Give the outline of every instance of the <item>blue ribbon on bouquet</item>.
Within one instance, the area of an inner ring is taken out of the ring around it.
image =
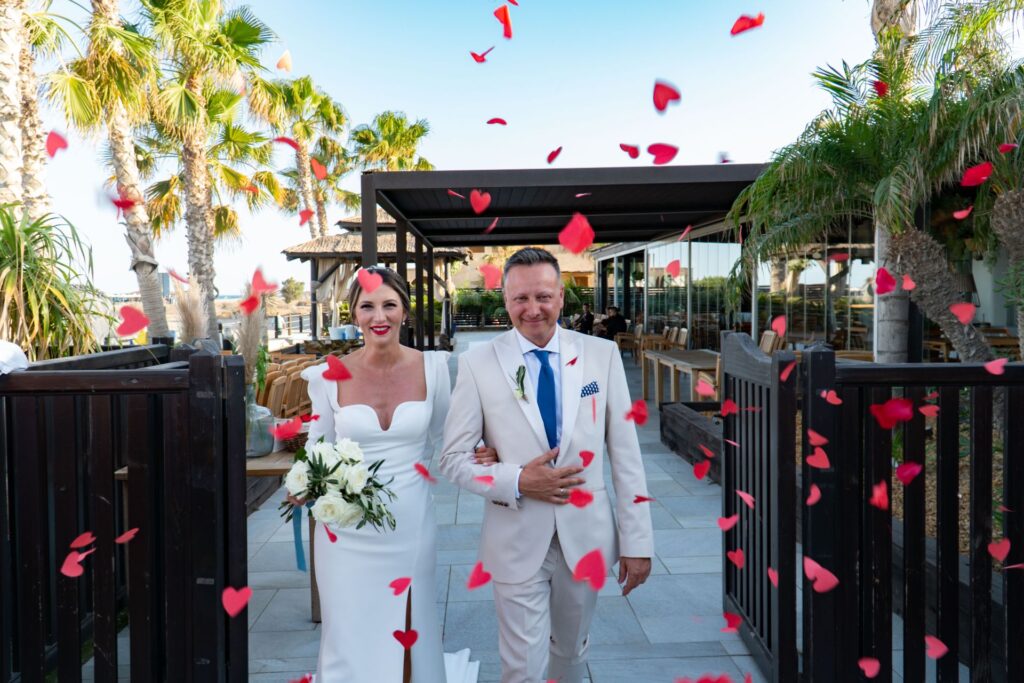
[[[299,508],[294,510],[292,519],[293,537],[295,552],[297,569],[304,572],[307,571],[304,549],[301,536],[302,527],[303,509]],[[305,506],[307,510],[312,507],[312,503],[308,502]]]

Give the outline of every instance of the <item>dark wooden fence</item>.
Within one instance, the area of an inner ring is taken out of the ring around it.
[[[229,620],[219,598],[225,586],[243,587],[247,582],[245,508],[244,395],[242,359],[155,345],[35,364],[28,370],[0,378],[0,681],[37,682],[55,674],[61,682],[82,680],[83,652],[91,651],[95,681],[115,681],[128,675],[132,681],[247,681],[247,626],[244,614]],[[84,575],[69,579],[59,571],[73,539],[86,530],[95,534],[94,552],[83,560]],[[127,662],[118,659],[118,631],[130,632]],[[113,542],[118,535],[137,526],[135,538],[123,545]],[[115,480],[115,470],[127,466],[126,486]]]
[[[950,650],[933,664],[940,682],[960,680],[958,666],[966,665],[972,681],[1024,681],[1024,570],[1011,568],[995,574],[989,549],[996,515],[1001,515],[1002,537],[1012,541],[1005,565],[1024,563],[1024,365],[1011,363],[999,377],[976,365],[836,363],[835,354],[824,346],[811,349],[784,383],[779,376],[794,356],[779,352],[769,359],[744,335],[729,335],[724,342],[725,397],[734,399],[742,410],[725,421],[725,437],[740,447],[723,446],[723,515],[741,514],[740,523],[726,535],[726,550],[745,549],[746,567],[742,571],[726,560],[724,581],[725,609],[743,616],[742,635],[770,681],[864,681],[858,662],[865,657],[879,660],[878,681],[892,681],[894,651],[902,654],[902,681],[924,682],[927,666],[925,635],[937,636]],[[920,463],[924,470],[902,490],[902,522],[870,502],[874,487],[884,482],[889,499],[893,500],[894,463]],[[960,574],[960,465],[966,457],[970,465],[968,600],[962,599]],[[798,562],[794,540],[800,538],[802,555],[837,575],[839,586],[827,592],[815,592]],[[912,419],[883,430],[869,408],[900,397],[913,402]],[[934,481],[937,535],[933,563],[926,552],[926,483]],[[813,449],[807,437],[808,427],[827,439],[828,469],[813,468],[806,462]],[[795,429],[798,404],[802,414],[801,496],[796,501]],[[921,408],[932,391],[939,413],[930,434]],[[798,514],[812,483],[821,491],[820,502]],[[1002,496],[993,497],[993,463],[1002,463]],[[756,506],[750,511],[735,494],[739,489],[755,496]],[[902,638],[893,638],[893,613],[902,615]],[[797,608],[802,608],[802,642],[796,637]],[[778,572],[778,587],[771,585],[767,567]],[[800,606],[794,589],[797,579],[804,585]],[[834,391],[831,402],[821,394]]]

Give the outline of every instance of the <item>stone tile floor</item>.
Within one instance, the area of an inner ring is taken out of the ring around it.
[[[750,671],[754,681],[762,680],[744,645],[736,635],[722,634],[721,559],[722,535],[714,522],[720,513],[720,487],[695,481],[690,466],[660,443],[658,414],[652,407],[650,420],[639,431],[651,495],[658,500],[650,504],[654,522],[656,555],[651,579],[625,599],[612,579],[602,589],[592,629],[590,680],[596,683],[674,681],[677,677],[727,673],[739,682]],[[283,495],[275,495],[249,519],[249,585],[255,590],[247,612],[250,625],[250,680],[282,683],[315,669],[320,635],[318,627],[310,621],[308,575],[295,570],[290,528],[283,525],[275,508]],[[496,621],[489,587],[469,592],[464,585],[475,560],[484,500],[462,491],[442,479],[434,489],[439,532],[436,598],[447,652],[471,647],[473,659],[481,660],[480,682],[500,680]],[[494,335],[487,333],[459,332],[459,352]],[[640,396],[640,373],[627,356],[625,364],[633,398]],[[455,355],[450,364],[455,375]]]

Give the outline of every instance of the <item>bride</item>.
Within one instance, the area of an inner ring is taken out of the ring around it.
[[[303,370],[317,421],[310,423],[309,443],[346,437],[359,443],[367,463],[384,460],[377,476],[390,483],[395,499],[385,501],[397,521],[396,530],[377,531],[369,526],[337,529],[333,542],[321,524],[315,527],[315,567],[321,603],[322,622],[317,683],[445,683],[476,683],[478,662],[468,662],[468,650],[445,656],[435,602],[436,528],[430,473],[426,468],[441,439],[451,391],[446,352],[421,352],[399,344],[399,331],[411,309],[406,284],[393,270],[377,266],[365,269],[382,280],[371,292],[354,279],[348,298],[353,319],[363,333],[364,346],[343,359],[352,377],[342,382],[324,379],[325,364]],[[479,448],[474,456],[480,464],[498,462],[494,449]]]

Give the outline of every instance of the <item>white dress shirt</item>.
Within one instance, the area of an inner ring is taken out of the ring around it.
[[[553,371],[555,388],[556,412],[556,441],[560,442],[561,434],[561,417],[562,413],[560,380],[561,380],[559,345],[559,327],[556,325],[554,334],[544,347],[540,347],[529,340],[516,329],[514,330],[524,357],[524,362],[535,392],[539,387],[540,359],[532,350],[537,349],[542,349],[550,352],[547,359],[549,365]],[[516,498],[521,497],[518,482],[523,468],[519,469],[516,480]],[[532,400],[537,401],[536,392]]]

